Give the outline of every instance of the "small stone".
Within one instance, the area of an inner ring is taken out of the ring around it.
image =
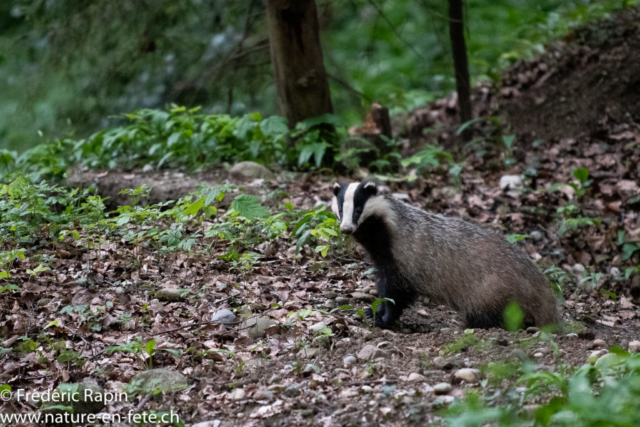
[[[606,346],[606,342],[604,340],[600,339],[595,339],[597,340],[592,341],[589,346],[589,349],[595,349],[600,347],[604,347]]]
[[[533,356],[536,358],[541,358],[545,355],[544,354],[540,352],[535,352]]]
[[[320,349],[316,348],[303,348],[297,353],[297,357],[300,358],[306,358],[308,359],[316,357],[319,353]]]
[[[365,393],[369,394],[369,393],[373,392],[373,388],[371,386],[365,385],[361,387],[361,390]]]
[[[636,353],[640,352],[640,341],[635,340],[630,342],[629,341],[628,349],[630,353]]]
[[[180,373],[167,368],[159,368],[142,371],[135,375],[131,381],[131,384],[140,389],[146,393],[158,390],[165,392],[173,392],[181,390],[188,387],[188,381],[186,377]]]
[[[591,363],[595,363],[596,360],[601,356],[608,353],[608,351],[606,350],[596,350],[591,352],[588,358],[588,362]]]
[[[184,301],[185,297],[188,293],[188,290],[177,288],[164,288],[157,291],[155,296],[159,301],[172,302],[177,302]]]
[[[232,178],[240,180],[245,180],[249,181],[257,179],[274,180],[276,178],[273,172],[263,165],[255,162],[245,161],[235,164],[230,170],[230,174]]]
[[[480,375],[480,371],[476,369],[468,368],[464,368],[456,371],[453,375],[454,382],[459,382],[464,381],[469,384],[473,384],[478,382]]]
[[[73,384],[59,384],[57,388],[53,390],[49,399],[43,400],[41,410],[43,412],[55,414],[63,412],[63,410],[59,409],[59,405],[72,407],[75,414],[93,414],[98,413],[105,407],[105,398],[104,389],[92,378],[87,378],[81,382]]]
[[[41,307],[48,305],[52,300],[51,298],[43,298],[37,301],[37,305]]]
[[[424,317],[429,317],[429,314],[425,311],[427,310],[422,309],[418,309],[417,312],[420,315]]]
[[[373,296],[377,296],[378,294],[378,293],[376,289],[371,289],[370,291],[369,289],[369,294]]]
[[[300,390],[298,388],[297,384],[292,384],[284,389],[284,394],[289,397],[295,397],[299,395],[300,394]]]
[[[347,305],[349,303],[349,299],[345,297],[338,297],[335,300],[338,304],[343,305]]]
[[[425,381],[426,379],[423,375],[414,372],[409,375],[407,381],[410,382],[418,382]]]
[[[539,328],[531,326],[526,329],[526,332],[529,334],[534,334],[539,331]]]
[[[356,364],[357,362],[357,360],[355,356],[349,355],[350,356],[346,356],[343,360],[343,364],[346,366],[351,366]]]
[[[530,233],[530,234],[533,240],[537,242],[541,241],[543,238],[542,232],[535,230]]]
[[[153,165],[149,164],[145,164],[141,171],[145,173],[152,172],[154,169]]]
[[[385,328],[382,332],[383,337],[390,339],[394,339],[397,335],[396,333],[390,330],[386,329]]]
[[[454,396],[444,395],[445,396],[440,396],[435,399],[431,405],[435,408],[439,408],[447,406],[454,402]]]
[[[577,263],[572,266],[572,271],[574,275],[581,275],[584,273],[585,269],[584,265]]]
[[[438,368],[442,368],[445,366],[446,362],[445,358],[440,356],[438,356],[433,359],[432,360],[432,364]]]
[[[235,321],[236,317],[236,316],[231,310],[227,309],[222,309],[217,311],[213,314],[211,321],[212,320],[213,322],[217,322],[221,324],[231,324]]]
[[[234,388],[228,395],[231,400],[243,400],[246,394],[243,388]]]
[[[366,302],[373,302],[375,298],[371,295],[361,292],[354,292],[351,294],[354,299]]]
[[[570,333],[566,334],[567,339],[568,338],[573,338],[571,339],[578,338],[578,334],[576,333]]]
[[[436,384],[433,388],[435,394],[438,395],[444,395],[448,394],[452,391],[453,387],[450,383],[443,382],[443,383]]]
[[[120,286],[119,286],[115,288],[115,293],[119,295],[124,293],[124,288]]]
[[[274,399],[274,393],[270,390],[266,389],[263,389],[256,391],[253,396],[254,399],[260,401],[270,401]]]
[[[268,328],[277,324],[275,320],[265,317],[256,317],[247,319],[243,322],[241,326],[248,334],[252,339],[262,338],[266,335],[266,331]]]
[[[522,178],[518,175],[503,175],[500,180],[499,185],[502,191],[506,191],[513,190],[517,190],[522,188]]]
[[[367,345],[358,353],[357,358],[360,360],[368,361],[368,360],[380,358],[389,358],[389,353],[382,349],[376,347],[372,345]]]
[[[324,322],[319,322],[309,327],[309,331],[314,334],[316,333],[322,329],[327,327],[326,323]]]

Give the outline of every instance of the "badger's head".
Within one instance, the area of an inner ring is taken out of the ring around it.
[[[332,203],[332,207],[333,211],[340,220],[340,229],[343,234],[352,234],[357,230],[359,225],[376,211],[374,208],[378,193],[378,188],[375,182],[363,182],[361,183],[341,184],[335,183],[333,189],[334,197]]]

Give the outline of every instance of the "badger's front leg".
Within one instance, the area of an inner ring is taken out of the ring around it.
[[[382,328],[390,328],[401,315],[404,309],[410,301],[410,297],[399,289],[392,278],[380,271],[376,285],[378,298],[388,298],[395,302],[386,301],[379,304],[376,311],[375,322],[375,326]],[[367,308],[364,312],[368,318],[373,319],[373,313],[371,308]]]

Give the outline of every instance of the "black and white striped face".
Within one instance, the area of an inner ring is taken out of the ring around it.
[[[335,196],[332,202],[332,207],[333,211],[340,220],[340,229],[343,234],[351,234],[355,232],[358,227],[368,216],[370,209],[366,209],[367,203],[379,193],[375,182],[364,182],[366,183],[334,184],[333,192]]]

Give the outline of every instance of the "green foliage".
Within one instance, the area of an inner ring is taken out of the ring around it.
[[[586,364],[578,368],[560,366],[557,372],[541,371],[534,371],[525,366],[519,369],[514,366],[502,372],[510,377],[520,370],[525,371],[516,383],[527,386],[525,396],[507,390],[501,394],[501,399],[496,399],[497,395],[493,393],[468,392],[462,400],[456,400],[444,414],[445,423],[449,426],[473,426],[486,425],[510,427],[517,425],[554,426],[611,426],[630,427],[640,424],[637,402],[640,398],[640,355],[636,354],[632,355],[618,347],[613,347],[610,352],[593,364]],[[533,414],[522,410],[522,406],[532,400],[539,402],[542,397],[544,403]]]
[[[376,323],[377,308],[378,308],[380,304],[387,302],[391,303],[395,305],[395,301],[393,299],[385,298],[378,298],[380,299],[376,299],[371,305],[371,307],[373,318],[373,325],[377,324]]]
[[[529,235],[510,234],[506,236],[507,241],[512,244],[525,239],[532,237]]]
[[[481,343],[481,340],[476,337],[473,329],[467,329],[460,338],[453,342],[443,347],[443,354],[445,355],[453,353],[457,353],[466,349],[477,345]]]
[[[504,326],[506,330],[511,331],[516,331],[522,328],[524,319],[524,313],[516,302],[510,302],[506,308],[505,308],[503,317],[504,319]]]
[[[446,152],[435,146],[427,144],[423,150],[409,158],[401,160],[401,166],[406,167],[415,164],[417,168],[417,173],[420,174],[423,169],[430,167],[439,167],[441,163],[445,162],[453,161],[453,157],[450,153]]]

